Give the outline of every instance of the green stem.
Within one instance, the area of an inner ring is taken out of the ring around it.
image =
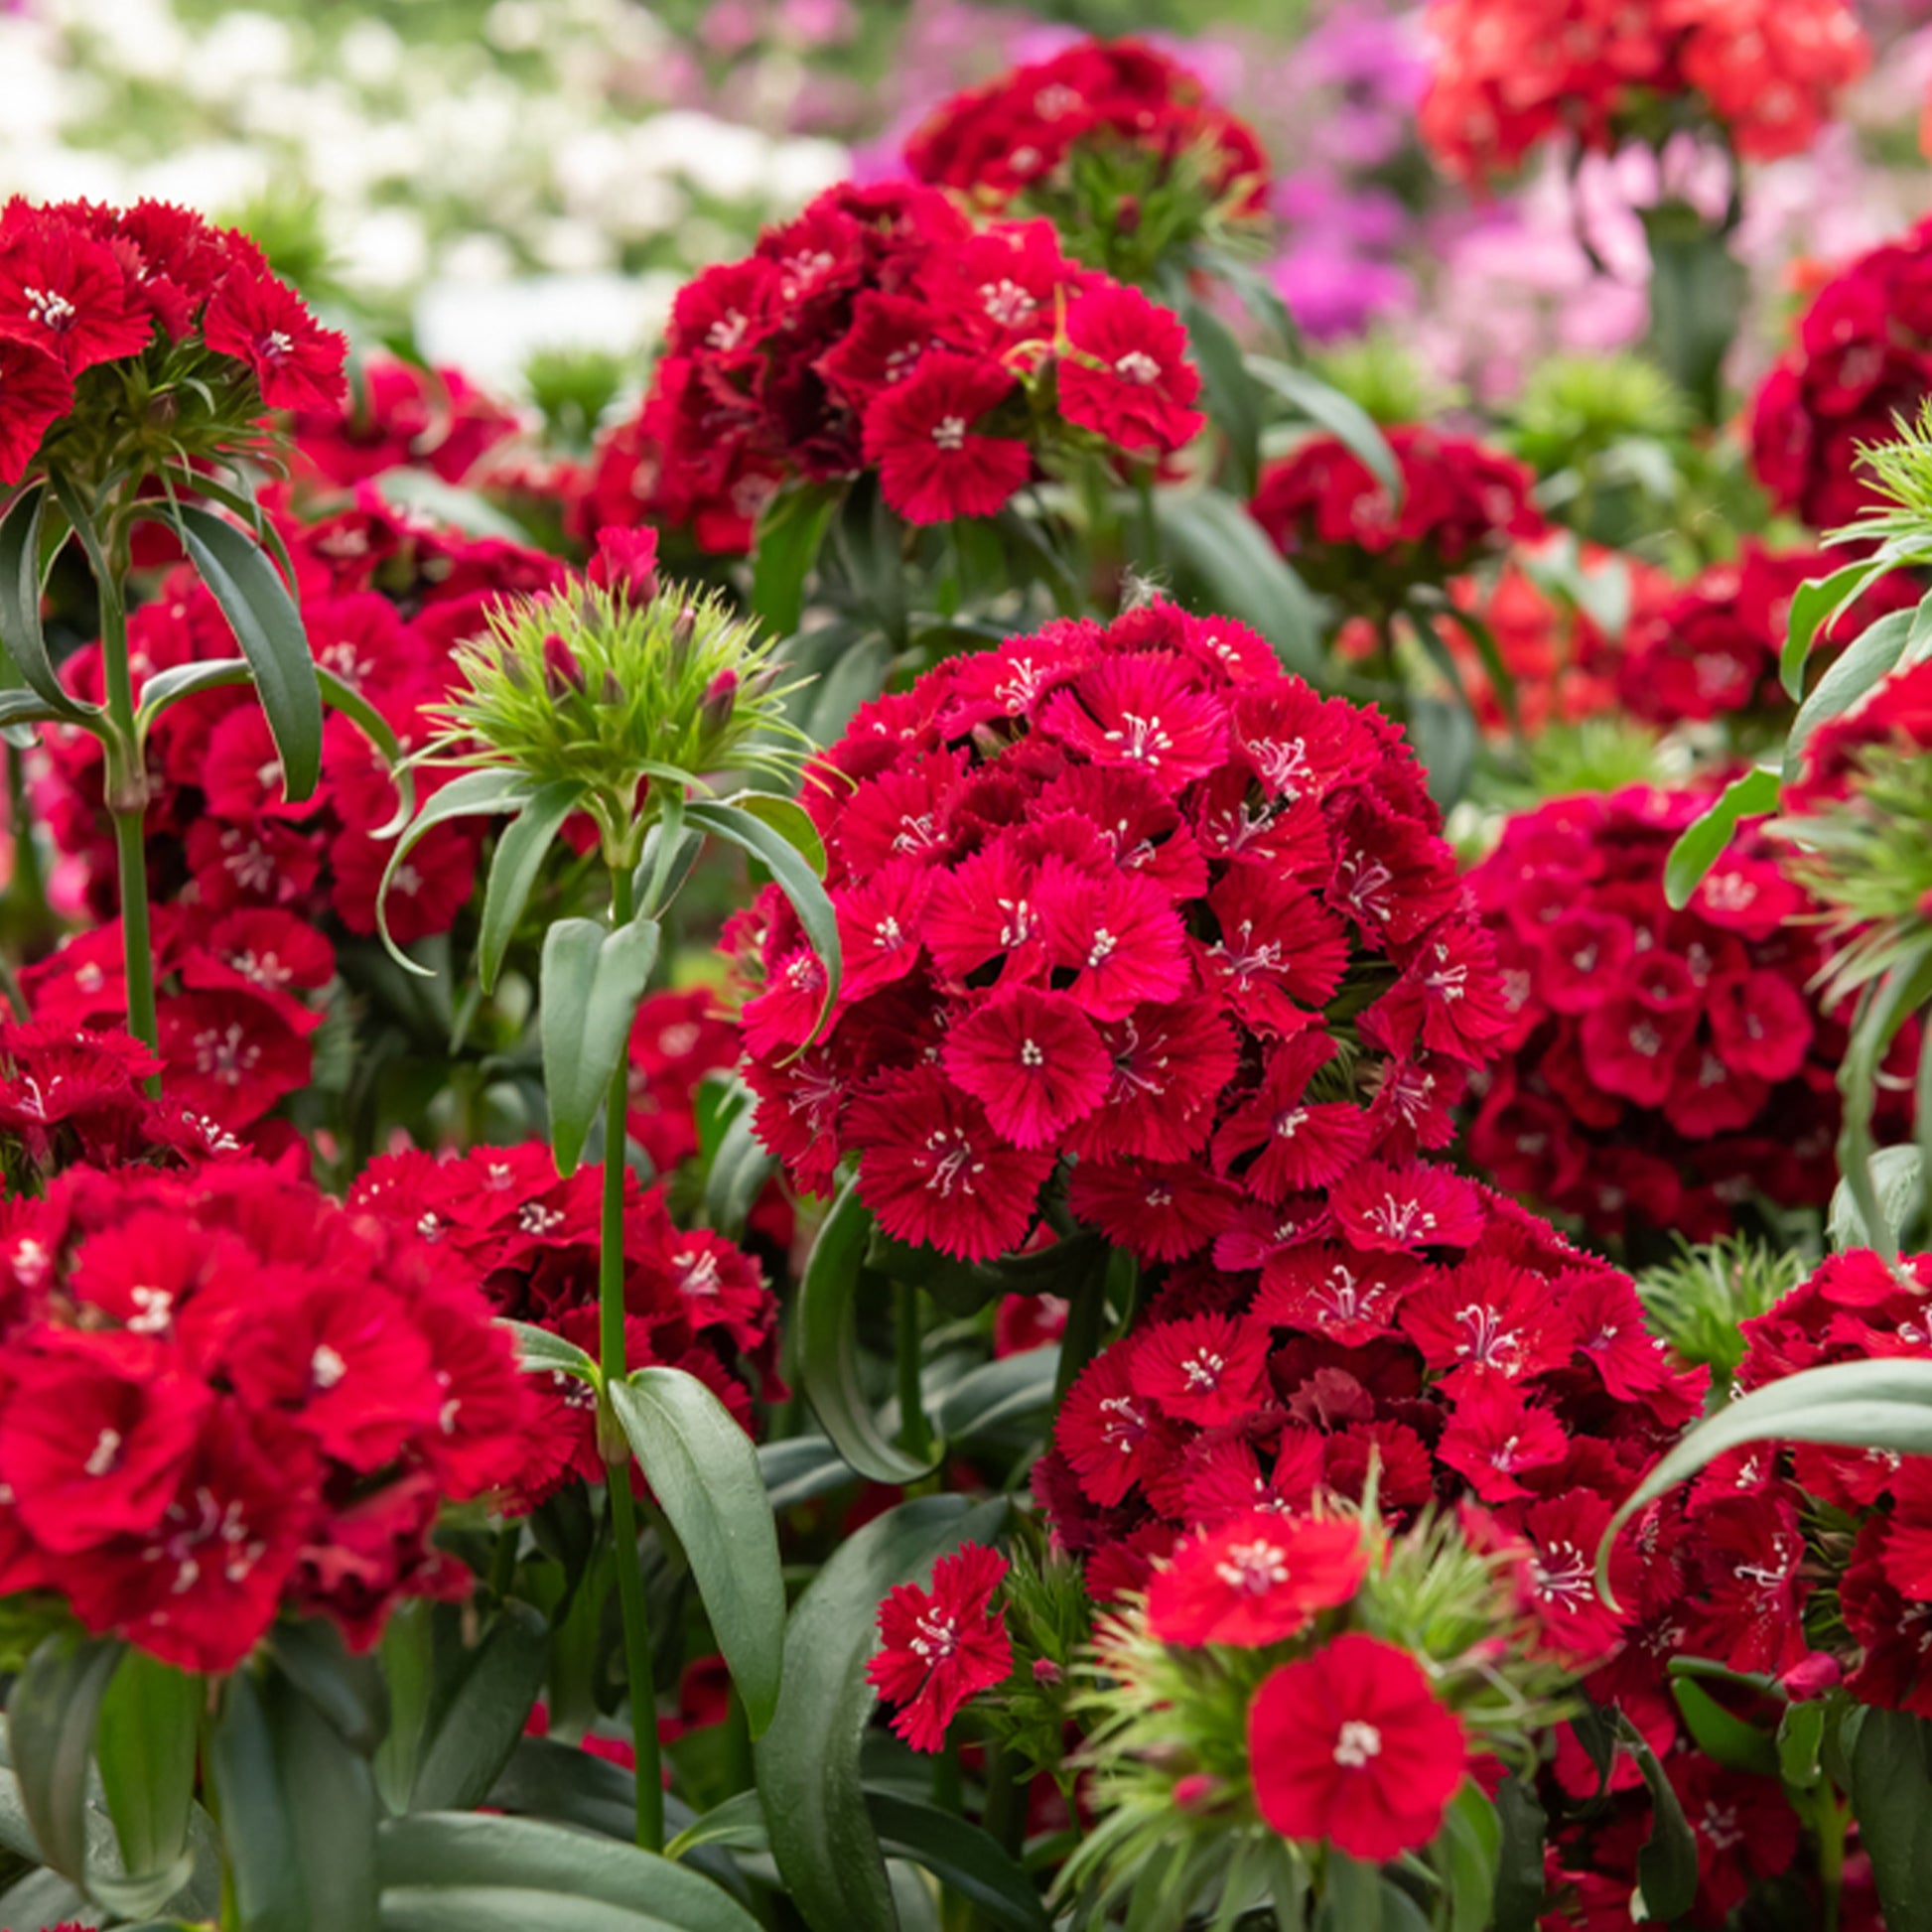
[[[126,610],[123,595],[123,545],[117,541],[106,546],[108,580],[97,585],[108,733],[105,737],[105,802],[114,823],[122,919],[128,1032],[152,1050],[158,1049],[158,1039],[144,831],[148,792],[147,776],[137,735],[128,650]]]
[[[923,1338],[919,1291],[911,1285],[899,1284],[897,1325],[897,1362],[902,1447],[913,1457],[923,1458],[929,1453],[931,1438],[922,1399]]]
[[[1070,1297],[1056,1377],[1054,1407],[1057,1412],[1078,1374],[1099,1350],[1106,1320],[1106,1304],[1110,1254],[1106,1250],[1088,1267]]]
[[[1846,1830],[1849,1807],[1841,1805],[1835,1792],[1827,1780],[1820,1789],[1817,1819],[1818,1854],[1823,1909],[1821,1932],[1837,1932],[1840,1924]]]
[[[636,1843],[646,1851],[661,1852],[664,1842],[664,1808],[656,1722],[652,1644],[637,1549],[636,1511],[630,1485],[631,1451],[607,1407],[600,1419],[604,1436],[613,1533],[635,1760]],[[627,1374],[624,1331],[624,1196],[629,1058],[621,1053],[607,1096],[600,1245],[600,1348],[602,1373],[607,1388]],[[612,868],[612,929],[627,924],[632,914],[632,878],[627,868]]]
[[[1026,1820],[1025,1796],[1017,1772],[1015,1752],[997,1743],[989,1743],[986,1795],[982,1817],[982,1828],[1008,1852],[1017,1855],[1021,1849]]]

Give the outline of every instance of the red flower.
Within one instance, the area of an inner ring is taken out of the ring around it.
[[[1106,284],[1079,297],[1067,310],[1064,332],[1073,351],[1058,362],[1059,401],[1066,419],[1139,456],[1164,456],[1180,449],[1201,427],[1202,415],[1190,406],[1200,387],[1199,377],[1186,358],[1186,332],[1173,312],[1156,306],[1136,289]]]
[[[0,335],[31,344],[52,355],[70,377],[97,363],[139,353],[150,340],[153,324],[145,308],[130,300],[126,277],[112,250],[58,211],[26,209],[15,202],[0,220]]]
[[[227,275],[210,298],[202,326],[207,346],[247,364],[256,377],[264,402],[271,408],[328,408],[341,396],[346,344],[343,337],[320,326],[296,292],[269,273],[238,268]]]
[[[73,386],[60,359],[32,343],[0,335],[0,486],[18,483],[35,456],[48,429],[73,406]]]
[[[1134,1391],[1157,1402],[1165,1413],[1201,1427],[1211,1427],[1251,1413],[1259,1398],[1270,1340],[1266,1327],[1210,1312],[1164,1322],[1145,1330],[1131,1360],[1130,1379]]]
[[[989,1121],[1019,1149],[1035,1149],[1057,1144],[1064,1130],[1091,1112],[1109,1089],[1113,1067],[1098,1033],[1069,995],[1022,986],[1003,993],[977,1010],[948,1033],[942,1061],[949,1078],[984,1104]]]
[[[881,486],[889,504],[914,523],[945,522],[955,517],[994,515],[1032,476],[1033,457],[1025,441],[981,433],[975,425],[1015,391],[1015,379],[997,364],[947,352],[926,354],[910,377],[877,395],[866,411],[864,449],[867,460],[880,465]]]
[[[1257,1690],[1249,1712],[1248,1748],[1257,1806],[1269,1826],[1291,1839],[1327,1842],[1360,1861],[1385,1862],[1429,1843],[1467,1770],[1467,1747],[1459,1721],[1437,1700],[1423,1670],[1409,1653],[1373,1637],[1349,1632],[1311,1657],[1282,1665]]]
[[[1354,1592],[1367,1567],[1359,1527],[1355,1522],[1296,1519],[1271,1511],[1252,1511],[1178,1544],[1166,1567],[1156,1569],[1148,1595],[1149,1629],[1163,1642],[1190,1647],[1211,1644],[1261,1646],[1292,1637],[1307,1626],[1315,1611],[1345,1602]]]
[[[892,1726],[912,1748],[933,1753],[943,1748],[947,1726],[970,1699],[1004,1679],[1012,1665],[1012,1646],[1001,1614],[990,1602],[1009,1566],[995,1550],[969,1544],[935,1564],[930,1590],[907,1584],[893,1588],[879,1608],[881,1648],[868,1665],[868,1677],[888,1702],[897,1706]]]

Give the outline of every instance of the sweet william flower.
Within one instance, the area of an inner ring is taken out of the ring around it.
[[[1438,1699],[1416,1658],[1393,1644],[1359,1633],[1347,1633],[1309,1657],[1281,1666],[1257,1690],[1248,1717],[1248,1748],[1257,1806],[1268,1825],[1288,1838],[1331,1844],[1355,1859],[1382,1863],[1433,1839],[1467,1769],[1467,1749],[1461,1723]]]
[[[1164,1567],[1157,1568],[1148,1592],[1149,1629],[1163,1642],[1188,1647],[1210,1644],[1261,1646],[1288,1639],[1306,1627],[1315,1612],[1348,1601],[1360,1582],[1367,1563],[1359,1523],[1296,1518],[1271,1510],[1255,1510],[1216,1525],[1211,1531],[1181,1541]]]
[[[33,209],[14,202],[0,217],[0,333],[32,344],[52,355],[71,377],[101,362],[136,354],[145,347],[153,330],[147,310],[131,300],[125,274],[109,247],[85,233],[60,211]]]
[[[18,482],[37,452],[48,429],[70,409],[74,397],[71,381],[59,357],[31,341],[0,335],[0,485]]]
[[[942,1748],[949,1724],[972,1698],[1002,1681],[1012,1666],[1012,1647],[1002,1614],[991,1601],[1009,1567],[1005,1558],[992,1549],[970,1544],[935,1564],[930,1590],[906,1584],[894,1587],[878,1610],[881,1647],[868,1666],[868,1679],[896,1709],[892,1728],[914,1749],[933,1753]]]
[[[1186,359],[1186,335],[1177,317],[1133,289],[1111,284],[1081,295],[1068,308],[1064,330],[1071,352],[1061,354],[1057,365],[1060,405],[1066,419],[1141,457],[1158,457],[1177,451],[1200,428],[1203,418],[1191,405],[1199,390],[1199,376]]]
[[[1016,390],[1015,379],[996,363],[946,352],[926,354],[909,378],[877,394],[865,413],[864,454],[879,467],[885,500],[913,524],[941,523],[960,517],[996,514],[1033,474],[1033,457],[1026,441],[987,433],[978,425]]]
[[[320,326],[297,294],[273,275],[237,270],[226,276],[209,300],[203,321],[203,335],[209,346],[248,365],[255,375],[264,402],[272,408],[327,407],[339,397],[347,345],[343,337]]]

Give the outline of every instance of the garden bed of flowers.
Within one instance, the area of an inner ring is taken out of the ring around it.
[[[1,133],[0,516],[0,1928],[32,1932],[1591,1932],[1650,1923],[1762,1932],[1932,1932],[1932,236],[1898,85],[1932,77],[1914,21],[1830,0],[1463,0],[1316,11],[1295,37],[1121,38],[969,7],[522,5],[395,11],[153,7],[151,71],[100,51],[114,10],[67,0],[0,14],[0,61],[48,85]]]

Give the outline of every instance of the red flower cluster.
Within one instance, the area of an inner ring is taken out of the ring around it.
[[[741,1045],[738,1027],[720,1010],[719,994],[710,986],[654,993],[640,1004],[631,1032],[629,1053],[631,1073],[627,1133],[647,1154],[656,1173],[665,1174],[698,1152],[699,1140],[695,1106],[697,1086],[705,1074],[733,1067]]]
[[[533,1143],[511,1148],[482,1148],[454,1160],[418,1153],[382,1157],[366,1168],[350,1192],[350,1206],[402,1227],[452,1253],[481,1280],[496,1313],[551,1329],[595,1355],[599,1345],[598,1281],[601,1172],[592,1166],[559,1179],[548,1145]],[[766,1394],[783,1398],[775,1370],[777,1305],[755,1262],[716,1233],[676,1229],[658,1189],[643,1190],[626,1174],[624,1287],[626,1358],[631,1367],[666,1363],[702,1378],[749,1430],[753,1416],[749,1374],[762,1378]],[[538,1413],[505,1481],[522,1507],[533,1507],[570,1480],[603,1481],[605,1466],[596,1444],[594,1399],[587,1383],[559,1374],[535,1379]]]
[[[1415,1149],[1448,1142],[1450,1107],[1507,1023],[1490,946],[1471,916],[1415,760],[1387,721],[1283,676],[1263,641],[1238,625],[1154,604],[1113,622],[1067,621],[934,670],[907,692],[869,704],[805,789],[826,846],[845,968],[838,998],[823,1032],[824,973],[782,897],[768,890],[757,906],[757,992],[742,1013],[759,1136],[807,1189],[826,1190],[842,1158],[857,1155],[859,1193],[891,1235],[973,1260],[1021,1247],[1037,1224],[1039,1190],[1075,1156],[1065,1195],[1072,1214],[1152,1264],[1203,1254],[1216,1243],[1258,1259],[1328,1213],[1328,1188],[1367,1227],[1411,1184]]]
[[[323,1022],[316,998],[335,976],[335,958],[328,941],[301,918],[280,910],[255,907],[217,911],[192,904],[154,906],[150,930],[158,1001],[159,1063],[168,1105],[166,1121],[185,1120],[207,1148],[219,1149],[241,1134],[262,1154],[276,1152],[289,1143],[290,1131],[282,1124],[261,1125],[275,1105],[307,1084],[312,1069],[311,1038]],[[51,1034],[93,1028],[109,1035],[125,1022],[126,989],[120,928],[117,921],[74,936],[50,958],[22,970],[21,981],[37,1019]],[[160,1115],[144,1111],[130,1126],[147,1135],[172,1133]],[[99,1162],[114,1143],[87,1145],[86,1158]]]
[[[1362,460],[1333,436],[1316,435],[1265,470],[1249,510],[1313,589],[1339,600],[1350,613],[1379,620],[1393,612],[1417,584],[1438,585],[1506,548],[1512,539],[1538,537],[1545,525],[1529,499],[1536,479],[1528,466],[1470,439],[1445,436],[1431,428],[1410,424],[1385,431],[1404,484],[1399,506]]]
[[[278,755],[256,698],[244,686],[199,693],[165,711],[149,735],[148,864],[156,897],[187,897],[199,915],[274,907],[318,923],[332,913],[352,934],[376,931],[375,895],[391,846],[375,834],[393,815],[398,797],[380,755],[351,720],[332,712],[325,726],[322,781],[312,798],[294,807],[283,800]],[[479,624],[481,609],[503,593],[548,589],[565,575],[559,561],[496,539],[471,539],[403,517],[363,485],[348,505],[312,522],[281,525],[296,565],[307,632],[317,661],[352,686],[382,714],[407,748],[420,745],[432,730],[424,711],[446,695],[451,647]],[[59,885],[103,919],[115,911],[116,873],[100,741],[69,726],[46,727],[33,792],[36,811],[65,856]],[[233,634],[211,594],[184,568],[129,620],[129,648],[137,690],[154,673],[193,661],[235,656]],[[390,929],[402,943],[447,931],[471,897],[480,832],[472,821],[437,827],[415,848],[391,887]],[[99,645],[90,643],[68,660],[63,676],[78,697],[99,699],[103,673]],[[433,790],[443,774],[425,772],[418,787]]]
[[[1133,290],[1066,260],[1047,222],[998,223],[977,232],[943,193],[917,185],[830,189],[790,223],[766,231],[751,257],[704,271],[676,297],[665,351],[638,419],[606,441],[580,514],[597,523],[629,524],[646,515],[690,529],[704,550],[749,549],[757,513],[781,483],[796,477],[822,483],[877,468],[887,503],[913,523],[995,513],[1039,471],[1041,421],[1037,392],[1055,379],[1051,434],[1143,458],[1164,457],[1190,439],[1202,420],[1191,406],[1199,385],[1178,319]]]
[[[1834,95],[1865,70],[1870,46],[1846,0],[1432,0],[1428,18],[1436,62],[1420,111],[1423,137],[1446,170],[1475,182],[1515,166],[1544,139],[1566,133],[1584,147],[1606,152],[1630,136],[1660,138],[1673,124],[1659,115],[1658,104],[1692,94],[1745,157],[1764,161],[1806,150],[1831,111]]]
[[[514,1475],[529,1421],[529,1393],[472,1276],[413,1235],[352,1213],[262,1166],[237,1161],[180,1175],[71,1169],[42,1198],[8,1202],[0,1222],[0,1593],[56,1588],[89,1631],[111,1631],[185,1670],[218,1672],[237,1667],[283,1607],[332,1619],[357,1649],[375,1641],[390,1606],[404,1595],[467,1595],[471,1574],[429,1544],[440,1501],[485,1494]]]
[[[1292,1839],[1329,1842],[1352,1858],[1379,1863],[1426,1845],[1440,1829],[1445,1811],[1466,1775],[1468,1749],[1460,1722],[1437,1697],[1422,1667],[1408,1651],[1369,1635],[1351,1631],[1308,1657],[1283,1664],[1260,1685],[1249,1711],[1248,1745],[1257,1808],[1270,1827]]]
[[[1703,1375],[1677,1372],[1648,1333],[1632,1283],[1607,1264],[1573,1248],[1545,1222],[1443,1166],[1364,1164],[1333,1183],[1320,1210],[1264,1238],[1244,1232],[1221,1237],[1208,1264],[1172,1269],[1154,1293],[1148,1319],[1093,1359],[1070,1390],[1034,1482],[1061,1545],[1085,1558],[1088,1590],[1103,1599],[1146,1585],[1151,1567],[1190,1528],[1263,1549],[1220,1572],[1228,1600],[1214,1616],[1234,1617],[1234,1572],[1261,1585],[1261,1601],[1295,1609],[1294,1552],[1263,1535],[1265,1512],[1305,1513],[1322,1502],[1359,1499],[1373,1465],[1381,1511],[1398,1520],[1439,1499],[1469,1498],[1485,1537],[1521,1547],[1524,1601],[1553,1653],[1587,1663],[1614,1651],[1621,1632],[1592,1586],[1593,1553],[1615,1505],[1701,1403]],[[1156,1609],[1192,1610],[1188,1551],[1154,1581]]]
[[[80,202],[38,207],[16,198],[0,208],[0,486],[21,479],[50,427],[75,406],[76,380],[97,365],[140,355],[158,342],[172,350],[193,345],[242,365],[262,401],[272,407],[328,406],[339,393],[346,343],[319,326],[297,294],[269,272],[259,248],[237,231],[213,228],[186,209],[148,201],[121,211]]]
[[[1819,290],[1798,326],[1793,345],[1760,385],[1751,408],[1749,430],[1753,471],[1777,507],[1791,511],[1816,530],[1845,526],[1874,503],[1859,460],[1860,447],[1893,440],[1896,419],[1912,419],[1932,387],[1932,219],[1851,261]]]
[[[353,393],[345,400],[297,409],[289,425],[302,475],[345,488],[399,467],[425,468],[452,484],[471,479],[484,459],[519,432],[518,419],[454,368],[432,368],[378,355],[361,364]]]
[[[995,1550],[969,1544],[935,1564],[930,1590],[904,1584],[890,1590],[877,1612],[882,1646],[868,1665],[868,1678],[897,1709],[892,1728],[914,1749],[933,1753],[943,1748],[947,1726],[970,1699],[1004,1680],[1012,1666],[1012,1645],[1001,1614],[991,1600],[1010,1566]]]
[[[905,145],[905,161],[916,179],[962,193],[983,208],[998,212],[1017,199],[1067,186],[1073,156],[1084,150],[1130,149],[1154,161],[1158,180],[1182,156],[1196,156],[1210,192],[1242,213],[1259,213],[1267,207],[1268,160],[1253,129],[1213,101],[1197,77],[1167,56],[1136,39],[1081,41],[1047,60],[1016,67],[982,86],[960,92],[936,108]]]
[[[1804,582],[1829,575],[1839,564],[1831,555],[1812,550],[1776,553],[1748,538],[1734,561],[1711,566],[1626,630],[1618,675],[1618,698],[1631,715],[1665,727],[1749,714],[1784,720],[1791,708],[1779,681],[1778,660],[1785,642],[1791,598]],[[1916,604],[1918,593],[1903,577],[1885,577],[1831,628],[1827,642],[1842,645],[1881,615]]]
[[[1613,1235],[1632,1221],[1706,1240],[1730,1228],[1737,1205],[1755,1192],[1787,1205],[1825,1202],[1835,1181],[1836,1072],[1844,1030],[1819,1012],[1808,988],[1821,959],[1815,935],[1792,918],[1810,903],[1782,875],[1761,833],[1744,829],[1681,913],[1668,908],[1662,882],[1671,845],[1709,803],[1704,794],[1641,789],[1557,800],[1509,821],[1497,849],[1468,879],[1507,974],[1512,1021],[1468,1137],[1469,1157],[1503,1187],[1587,1219],[1593,1231]]]

